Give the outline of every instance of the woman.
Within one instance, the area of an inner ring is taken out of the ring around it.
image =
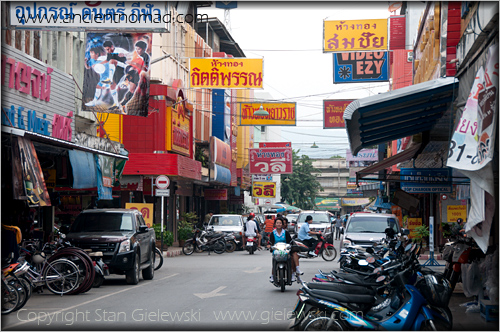
[[[269,250],[275,243],[283,242],[290,244],[292,241],[291,237],[288,231],[283,228],[283,221],[281,218],[277,218],[275,222],[275,229],[271,232],[269,242],[267,246]],[[295,272],[301,274],[298,265],[298,254],[292,250],[291,252],[292,264],[292,271],[297,271]],[[297,280],[296,279],[295,273],[292,273],[292,282]],[[274,282],[274,278],[271,272],[270,282]]]

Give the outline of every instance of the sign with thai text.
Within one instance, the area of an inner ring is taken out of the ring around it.
[[[276,197],[276,182],[253,182],[252,192],[252,196],[254,197],[265,198],[272,198]]]
[[[467,206],[465,205],[448,205],[447,208],[447,222],[455,222],[460,218],[464,221],[466,221],[467,217]]]
[[[361,52],[337,53],[333,54],[333,83],[349,83],[372,82],[385,82],[389,80],[389,53],[385,51],[369,51],[367,52]]]
[[[324,100],[323,103],[324,115],[323,128],[327,129],[330,128],[345,128],[345,124],[343,116],[346,108],[349,104],[353,102],[353,100]]]
[[[401,168],[400,174],[401,184],[401,189],[408,193],[452,193],[451,174],[451,169],[447,168],[434,169],[414,168]]]
[[[227,168],[231,167],[232,154],[231,153],[230,145],[225,143],[216,137],[211,135],[210,140],[210,154],[211,162]]]
[[[288,147],[292,147],[292,143],[290,142],[259,142],[259,148],[273,148]]]
[[[263,88],[263,59],[233,58],[190,58],[190,88],[218,88],[222,89],[229,88],[246,88],[259,89]]]
[[[416,233],[415,229],[420,226],[422,226],[422,218],[408,218],[407,221],[408,224],[407,227],[410,231],[409,238],[415,238],[416,234]]]
[[[360,206],[369,204],[369,203],[374,200],[370,198],[342,198],[342,206]]]
[[[204,199],[207,200],[213,200],[226,201],[228,198],[228,194],[227,189],[205,189],[204,192]]]
[[[149,203],[145,204],[141,203],[126,203],[125,206],[126,209],[133,209],[137,210],[141,212],[145,222],[148,227],[152,227],[153,223],[154,211],[154,204]]]
[[[296,126],[296,103],[240,103],[241,110],[240,115],[241,113],[240,125],[245,126],[263,125],[268,126],[274,125],[285,126]],[[265,116],[256,115],[256,113],[261,107],[270,114]]]
[[[249,174],[291,174],[293,170],[292,148],[251,148],[249,151]]]
[[[344,52],[351,51],[386,50],[388,42],[387,19],[369,19],[365,20],[340,20],[324,21],[324,41],[323,52]]]
[[[350,149],[346,149],[346,161],[350,162],[353,161],[378,161],[378,150],[376,149],[364,149],[360,150],[356,156],[353,156]]]

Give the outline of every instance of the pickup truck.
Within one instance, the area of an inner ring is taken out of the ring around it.
[[[89,249],[103,252],[103,262],[109,267],[109,273],[126,275],[127,284],[138,284],[141,270],[144,280],[152,280],[154,276],[155,242],[155,232],[153,228],[148,228],[140,211],[132,209],[93,209],[82,211],[68,230],[66,230],[68,240],[74,245],[83,249]]]

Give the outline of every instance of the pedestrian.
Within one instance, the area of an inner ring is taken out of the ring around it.
[[[342,220],[341,220],[339,215],[337,215],[335,221],[334,220],[335,232],[335,239],[338,240],[340,239],[342,223]]]
[[[267,216],[264,222],[265,227],[264,230],[266,244],[269,239],[270,235],[273,230],[275,226],[274,225],[275,223],[271,215],[267,215]]]
[[[210,210],[209,213],[206,214],[204,218],[203,225],[204,226],[208,224],[210,220],[213,215],[213,210]]]

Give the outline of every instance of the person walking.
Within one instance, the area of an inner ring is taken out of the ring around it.
[[[338,240],[340,239],[342,223],[342,221],[339,216],[340,215],[337,215],[335,221],[335,239]]]
[[[264,233],[266,244],[268,240],[269,242],[271,232],[273,232],[274,226],[274,221],[271,215],[267,215],[267,216],[264,222],[265,227],[264,229]]]

